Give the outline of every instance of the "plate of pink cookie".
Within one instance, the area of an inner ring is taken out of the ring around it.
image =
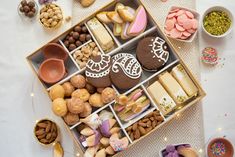
[[[165,33],[167,37],[171,38],[184,42],[192,42],[195,37],[196,36],[199,24],[199,13],[190,9],[185,8],[181,7],[172,6],[169,11],[164,23],[164,33]]]

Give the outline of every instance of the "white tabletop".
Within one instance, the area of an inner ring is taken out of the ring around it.
[[[51,149],[40,147],[33,138],[33,127],[37,119],[45,118],[45,115],[50,118],[56,119],[61,126],[61,119],[54,116],[48,106],[50,101],[46,94],[38,94],[43,90],[42,87],[35,78],[26,62],[25,57],[34,50],[71,26],[67,23],[57,31],[51,32],[46,31],[41,27],[37,21],[31,22],[26,22],[21,20],[18,15],[16,9],[19,1],[3,1],[0,7],[0,29],[1,33],[0,72],[1,73],[0,82],[1,87],[0,90],[1,99],[0,108],[0,157],[10,156],[35,157],[48,157],[52,156]],[[201,71],[202,84],[207,93],[207,97],[203,100],[205,137],[205,144],[209,138],[220,135],[226,135],[235,145],[235,114],[235,108],[234,104],[235,98],[233,95],[235,92],[235,72],[234,68],[235,58],[233,44],[235,43],[234,32],[232,32],[227,38],[215,40],[208,37],[200,32],[200,50],[207,46],[212,46],[218,50],[221,60],[219,64],[215,67],[207,67],[202,64]],[[202,14],[209,6],[216,5],[222,5],[230,9],[235,16],[235,5],[234,0],[206,0],[197,0],[197,10]],[[62,139],[66,157],[73,156],[73,143],[66,130],[61,127]],[[72,1],[58,0],[58,2],[63,8],[65,16],[69,16],[71,12]],[[31,95],[32,91],[34,93],[33,98]],[[32,103],[35,105],[33,110]]]

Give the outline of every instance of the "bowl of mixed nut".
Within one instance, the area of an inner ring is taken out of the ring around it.
[[[63,19],[63,15],[61,7],[60,8],[57,4],[51,3],[46,4],[44,7],[41,8],[40,12],[40,16],[39,20],[40,22],[43,26],[43,27],[48,29],[57,28],[60,26],[61,26]]]

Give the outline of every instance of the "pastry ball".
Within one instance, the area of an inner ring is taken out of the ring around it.
[[[53,86],[52,87],[49,92],[49,97],[50,95],[51,100],[55,100],[57,98],[64,98],[65,94],[65,90],[64,89],[61,85],[58,84]]]
[[[68,109],[71,113],[78,114],[82,112],[83,112],[84,108],[84,104],[83,100],[80,99],[75,97],[73,97],[67,101],[67,105]]]
[[[116,93],[114,89],[109,87],[108,87],[104,89],[101,94],[102,101],[106,104],[112,102],[116,97]]]
[[[138,84],[141,78],[142,73],[142,69],[141,66],[134,56],[130,54],[126,53],[119,53],[112,57],[113,61],[113,63],[110,71],[111,80],[112,82],[117,88],[126,90],[131,88]]]
[[[65,116],[67,113],[67,108],[66,101],[62,98],[59,98],[55,99],[52,103],[52,111],[53,111],[55,115],[60,116]]]
[[[84,118],[88,116],[92,113],[92,109],[91,105],[87,102],[84,103],[84,108],[83,112],[80,113],[80,117]]]
[[[74,76],[70,79],[71,84],[75,87],[81,89],[79,88],[84,88],[86,84],[86,80],[84,76],[79,74]]]
[[[72,97],[75,97],[80,99],[84,101],[85,102],[89,100],[90,94],[87,90],[88,89],[82,88],[84,89],[79,89],[75,90],[72,94]]]
[[[63,118],[66,123],[66,124],[71,125],[73,125],[79,122],[79,118],[78,114],[74,114],[70,112],[68,112]]]
[[[112,61],[111,57],[108,55],[99,55],[94,57],[93,57],[88,61],[86,65],[86,69],[85,74],[88,82],[92,85],[98,88],[103,87],[107,87],[111,85],[111,83],[109,73],[110,75],[110,69]]]
[[[145,70],[150,71],[156,71],[160,68],[164,66],[167,62],[169,57],[169,50],[167,45],[165,41],[159,37],[146,37],[139,42],[137,47],[136,54],[138,60]]]
[[[63,89],[64,87],[65,95],[66,97],[70,97],[72,93],[73,93],[75,89],[73,85],[69,82],[64,82],[66,83],[62,84]]]
[[[89,99],[89,102],[91,106],[96,107],[101,107],[105,104],[102,102],[101,94],[96,93],[92,95],[91,95]]]

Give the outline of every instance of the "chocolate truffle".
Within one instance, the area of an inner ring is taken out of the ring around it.
[[[144,69],[148,71],[156,71],[160,68],[164,66],[168,60],[169,56],[169,52],[168,47],[165,41],[159,37],[147,37],[143,39],[138,43],[136,54],[138,60]]]
[[[113,61],[113,63],[110,72],[111,80],[112,82],[117,88],[122,89],[129,89],[133,87],[138,84],[141,78],[142,70],[141,66],[134,56],[130,54],[126,53],[120,53],[112,57]]]
[[[93,57],[88,61],[86,65],[86,69],[85,74],[88,82],[92,85],[98,88],[105,87],[107,87],[111,85],[111,82],[109,74],[110,74],[110,66],[111,68],[112,58],[108,55],[99,55],[94,57]]]

